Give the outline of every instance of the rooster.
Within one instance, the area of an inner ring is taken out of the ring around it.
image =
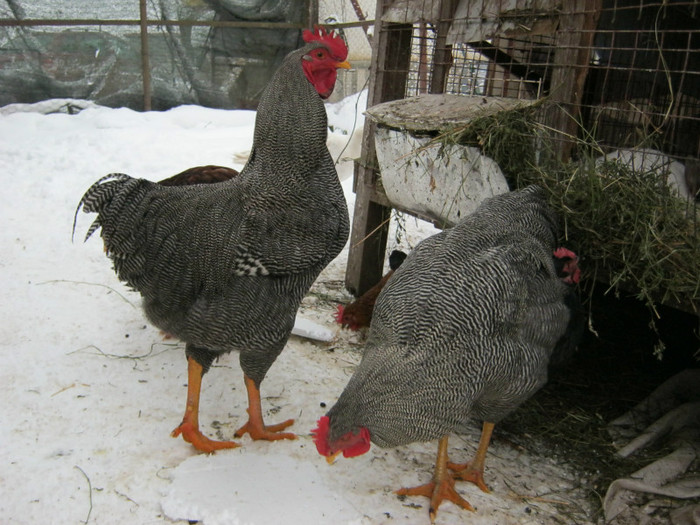
[[[390,255],[389,259],[390,271],[385,274],[380,281],[355,300],[347,305],[339,305],[335,316],[336,322],[340,324],[344,328],[349,328],[355,331],[370,325],[373,311],[377,297],[393,273],[402,263],[406,257],[405,253],[395,249]]]
[[[520,190],[488,199],[459,225],[421,241],[391,278],[377,300],[363,359],[335,405],[320,420],[312,432],[318,452],[329,459],[341,453],[347,458],[368,452],[371,442],[383,447],[440,439],[433,481],[423,486],[399,490],[397,494],[429,496],[431,521],[444,498],[470,511],[472,506],[454,490],[455,479],[472,481],[483,490],[488,490],[483,480],[484,462],[493,426],[532,395],[546,382],[549,357],[567,328],[570,313],[564,299],[569,287],[557,274],[553,260],[556,235],[556,218],[545,202],[540,188],[533,186]],[[484,421],[481,439],[473,462],[447,467],[448,434],[466,430],[471,417]],[[570,260],[565,275],[576,275],[575,259]]]
[[[155,326],[185,342],[188,367],[187,403],[182,423],[173,431],[203,453],[238,446],[234,441],[214,441],[201,434],[198,421],[201,379],[217,356],[238,350],[248,396],[248,421],[234,435],[250,434],[253,439],[292,439],[296,435],[284,431],[294,420],[271,426],[264,425],[259,390],[261,382],[288,340],[299,304],[322,269],[339,254],[350,232],[347,204],[326,144],[327,120],[323,99],[331,95],[339,68],[348,68],[346,43],[335,34],[318,28],[303,33],[306,45],[287,56],[262,95],[256,117],[252,153],[242,172],[224,183],[168,186],[115,173],[98,180],[85,194],[76,209],[99,214],[86,234],[86,240],[100,227],[106,251],[119,278],[142,294],[145,314]]]

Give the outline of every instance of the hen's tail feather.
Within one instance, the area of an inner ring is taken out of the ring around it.
[[[76,209],[74,217],[72,232],[72,241],[74,237],[77,220],[77,216],[81,208],[86,213],[100,213],[104,206],[111,201],[113,197],[119,190],[123,182],[132,179],[130,176],[122,173],[111,173],[101,178],[92,185],[86,192],[81,199]],[[99,215],[98,216],[87,231],[84,241],[87,241],[90,237],[101,225]]]

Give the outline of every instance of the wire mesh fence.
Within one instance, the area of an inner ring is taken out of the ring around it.
[[[632,146],[644,141],[669,154],[682,158],[700,156],[700,3],[696,0],[575,0],[563,3],[552,0],[396,0],[382,3],[382,30],[388,41],[408,40],[408,53],[401,45],[384,47],[383,70],[404,82],[403,96],[431,93],[494,96],[534,100],[546,97],[560,104],[571,123],[562,132],[574,132],[573,125],[580,126],[591,132],[599,144],[614,147]]]

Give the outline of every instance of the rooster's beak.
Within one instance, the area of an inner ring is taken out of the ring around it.
[[[338,455],[342,454],[341,453],[340,449],[332,454],[326,457],[326,460],[329,465],[333,464]]]
[[[343,61],[341,62],[337,62],[336,64],[336,68],[351,69],[351,66],[349,62],[347,61]]]

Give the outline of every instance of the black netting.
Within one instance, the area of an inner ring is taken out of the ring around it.
[[[301,44],[301,29],[309,18],[306,0],[150,0],[147,5],[148,20],[164,22],[148,26],[148,38],[152,109],[164,109],[183,104],[194,104],[222,108],[254,108],[264,86],[285,55]],[[0,105],[19,102],[29,103],[52,98],[84,98],[112,107],[126,106],[135,109],[144,109],[139,0],[108,3],[97,0],[44,2],[25,0],[1,0],[0,17],[9,21],[0,27]],[[90,21],[89,25],[75,25],[75,20]],[[223,27],[224,22],[238,23],[236,27]]]

